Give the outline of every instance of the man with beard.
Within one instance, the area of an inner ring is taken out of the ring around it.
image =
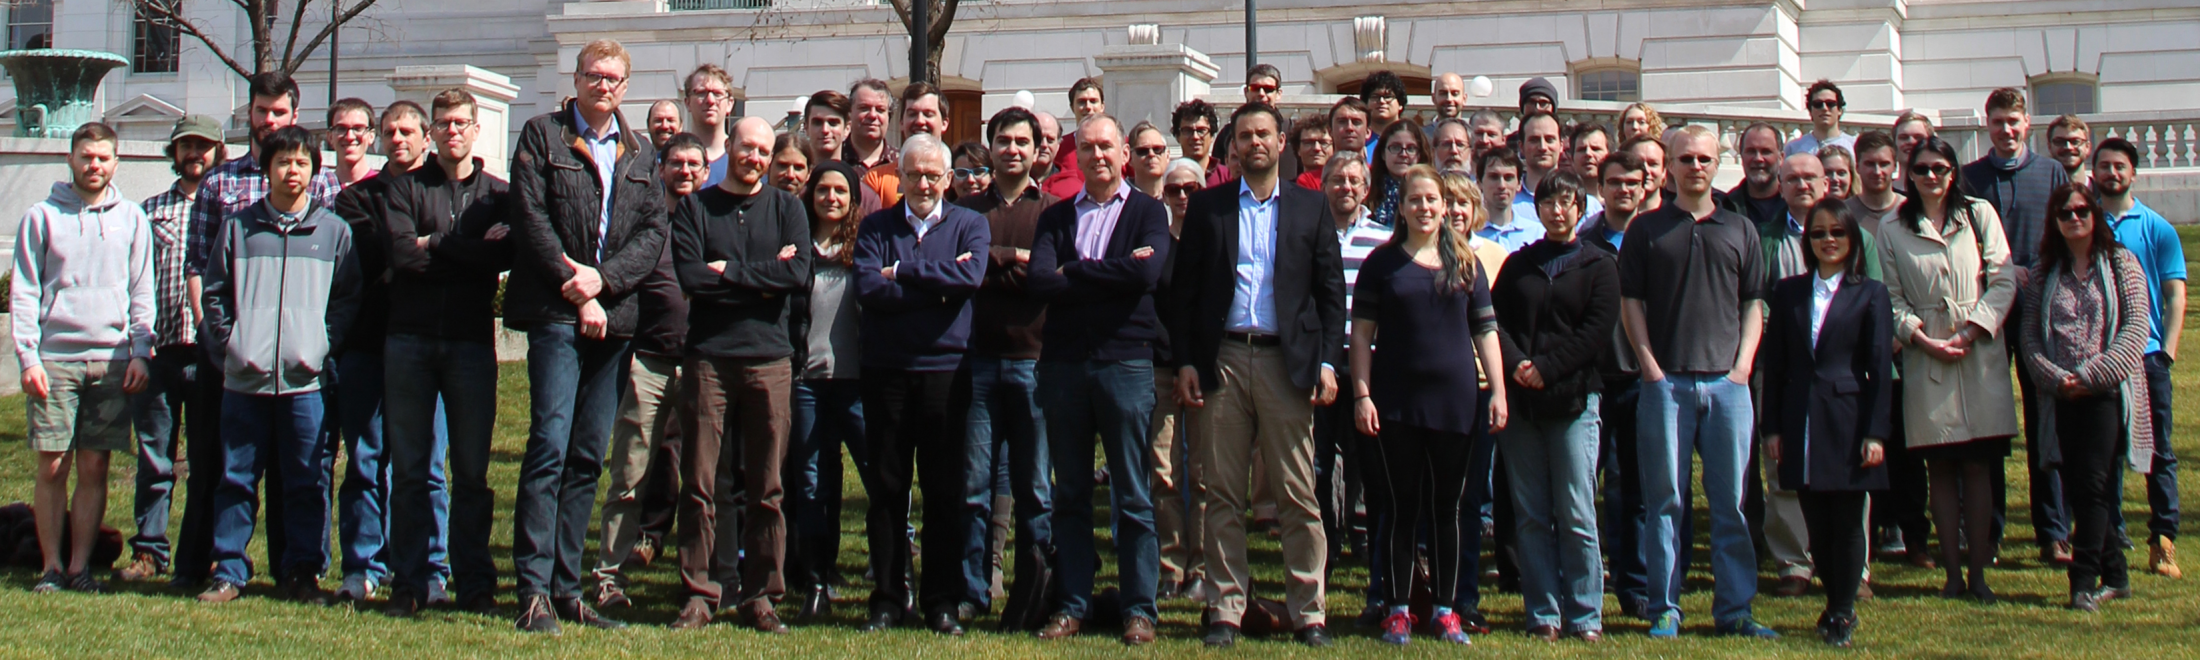
[[[672,137],[685,131],[679,103],[671,100],[660,100],[651,104],[647,114],[647,125],[652,145],[661,152]]]
[[[2065,114],[2052,121],[2048,128],[2048,145],[2053,158],[2062,165],[2071,181],[2089,181],[2084,170],[2089,161],[2092,144],[2089,125],[2075,115]]]
[[[1787,206],[1781,195],[1776,171],[1784,157],[1779,129],[1761,122],[1746,127],[1741,135],[1740,159],[1745,175],[1743,182],[1725,193],[1725,197],[1719,200],[1722,207],[1748,218],[1762,234],[1778,228],[1778,222],[1784,222]]]
[[[2163,217],[2136,199],[2131,191],[2139,161],[2137,148],[2127,141],[2109,137],[2095,150],[2093,180],[2118,241],[2136,256],[2144,270],[2154,304],[2150,308],[2153,322],[2145,357],[2151,413],[2156,430],[2152,466],[2146,477],[2149,508],[2149,571],[2171,578],[2182,577],[2175,559],[2175,539],[2180,520],[2177,458],[2171,447],[2173,384],[2169,366],[2175,361],[2183,329],[2186,307],[2186,262],[2179,236]],[[2121,492],[2120,481],[2114,492]]]

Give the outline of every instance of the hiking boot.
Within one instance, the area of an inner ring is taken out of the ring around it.
[[[2149,572],[2173,579],[2181,579],[2182,573],[2176,562],[2176,548],[2173,540],[2166,537],[2157,537],[2150,545],[2148,568]]]
[[[115,573],[115,577],[120,580],[132,582],[154,580],[165,569],[153,555],[146,553],[136,553],[129,565]]]

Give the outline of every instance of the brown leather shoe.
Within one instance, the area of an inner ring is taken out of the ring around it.
[[[2068,541],[2055,541],[2043,550],[2043,559],[2047,562],[2057,565],[2066,566],[2074,563],[2074,548]]]
[[[136,553],[129,565],[116,573],[116,577],[124,581],[143,581],[155,579],[162,569],[156,558],[149,554],[143,553]]]
[[[1152,643],[1155,639],[1155,625],[1151,618],[1143,616],[1133,616],[1128,618],[1124,626],[1124,632],[1121,639],[1122,643],[1129,646],[1139,646]]]
[[[742,608],[742,618],[745,624],[756,631],[772,634],[789,634],[789,628],[782,621],[768,600],[758,600],[745,604]]]
[[[1784,597],[1796,597],[1804,595],[1808,591],[1810,584],[1810,578],[1798,576],[1785,576],[1780,579],[1780,585],[1775,591],[1776,595]]]
[[[231,602],[241,597],[241,591],[237,585],[224,581],[217,580],[212,583],[212,586],[200,594],[197,598],[201,603],[217,604]]]
[[[595,605],[598,609],[607,609],[617,607],[631,607],[631,601],[617,579],[607,578],[599,583],[594,597]]]
[[[1036,633],[1039,639],[1051,640],[1072,637],[1078,634],[1081,630],[1081,621],[1063,613],[1058,613],[1049,617],[1048,622]],[[1149,624],[1148,640],[1152,637]]]
[[[2168,578],[2175,579],[2181,578],[2182,572],[2176,562],[2176,549],[2174,540],[2166,537],[2157,537],[2150,545],[2148,567],[2149,571]]]
[[[674,631],[696,630],[708,625],[713,620],[713,608],[706,600],[698,598],[690,598],[682,608],[678,617],[669,627]]]

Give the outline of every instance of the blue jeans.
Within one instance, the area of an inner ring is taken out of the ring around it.
[[[1748,385],[1731,382],[1722,374],[1668,374],[1664,380],[1641,385],[1638,412],[1639,457],[1646,515],[1642,544],[1650,581],[1645,611],[1652,619],[1668,611],[1679,612],[1679,599],[1686,575],[1676,560],[1690,540],[1678,536],[1687,503],[1681,500],[1682,484],[1689,482],[1691,452],[1699,456],[1704,466],[1703,483],[1710,516],[1715,623],[1726,625],[1749,617],[1757,583],[1755,551],[1741,504],[1755,418]]]
[[[844,482],[841,447],[845,444],[867,494],[875,489],[865,438],[860,383],[856,379],[795,380],[791,396],[793,411],[789,454],[784,465],[786,506],[791,515],[788,590],[797,594],[829,584],[836,572],[841,536],[839,520]],[[867,524],[878,517],[866,514]]]
[[[389,510],[392,480],[385,434],[385,356],[379,351],[353,350],[338,359],[334,390],[343,446],[348,457],[346,473],[338,492],[338,530],[342,572],[346,577],[362,575],[379,583],[389,581],[391,556],[385,547],[392,531]],[[430,561],[439,576],[449,574],[444,541],[448,527],[449,498],[441,462],[431,464],[428,485],[434,515],[430,546]],[[437,403],[434,434],[436,450],[440,453],[447,447],[441,403]]]
[[[1522,589],[1529,626],[1554,626],[1568,632],[1602,630],[1603,579],[1596,520],[1595,479],[1601,432],[1600,395],[1589,393],[1584,411],[1574,419],[1515,419],[1498,437],[1507,466],[1517,524]]]
[[[328,564],[329,479],[321,464],[326,451],[321,434],[326,403],[322,391],[285,395],[256,395],[227,391],[223,398],[222,415],[223,477],[212,498],[215,512],[212,559],[217,563],[214,579],[242,586],[251,578],[246,553],[255,524],[254,494],[263,471],[274,470],[281,475],[280,497],[286,504],[279,523],[271,519],[270,526],[280,524],[285,542],[283,553],[274,561],[280,577],[303,573],[318,575]]]
[[[1041,397],[1045,408],[1053,470],[1060,475],[1055,517],[1060,524],[1057,535],[1062,612],[1076,619],[1088,618],[1097,567],[1094,535],[1092,443],[1097,433],[1114,479],[1110,480],[1111,509],[1116,523],[1115,539],[1123,617],[1142,616],[1157,622],[1156,597],[1159,569],[1159,550],[1148,478],[1150,447],[1149,432],[1155,397],[1150,360],[1104,361],[1046,362],[1040,368]]]
[[[2148,525],[2150,539],[2163,538],[2175,540],[2181,517],[2177,470],[2178,460],[2172,446],[2173,424],[2172,408],[2174,385],[2171,375],[2171,361],[2165,353],[2155,352],[2147,355],[2145,361],[2149,384],[2149,395],[2153,427],[2155,431],[2152,466],[2146,477],[2148,498],[2151,514]],[[2120,523],[2122,507],[2114,507]],[[2116,470],[2120,478],[2123,470]]]
[[[1039,570],[1033,551],[1051,551],[1052,484],[1050,479],[1046,419],[1037,396],[1039,384],[1037,360],[970,357],[972,396],[966,431],[967,452],[964,508],[968,527],[963,547],[963,578],[968,592],[967,599],[984,610],[990,610],[991,559],[989,545],[993,500],[1000,475],[1007,473],[1013,498],[1018,579]]]
[[[165,569],[172,558],[167,533],[172,511],[172,496],[176,483],[175,466],[182,444],[185,423],[205,424],[199,420],[214,413],[194,410],[187,418],[183,412],[192,398],[192,382],[198,357],[195,345],[161,347],[149,362],[150,382],[146,388],[130,398],[130,408],[139,444],[134,504],[137,532],[129,541],[131,552],[152,557],[158,568]]]
[[[494,524],[494,495],[486,481],[496,403],[497,368],[492,344],[398,333],[387,338],[387,378],[385,385],[388,421],[388,473],[390,477],[389,553],[396,584],[424,592],[431,579],[453,574],[460,600],[495,591],[496,572],[489,551],[489,533]],[[444,455],[447,459],[456,497],[437,498]],[[440,538],[448,531],[456,571],[439,563]]]
[[[627,338],[588,339],[580,336],[574,324],[550,324],[529,329],[530,430],[521,465],[514,519],[513,554],[520,596],[548,595],[554,598],[579,598],[586,573],[584,546],[627,363],[631,345]]]

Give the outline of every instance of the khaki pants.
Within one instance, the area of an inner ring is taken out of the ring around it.
[[[1286,605],[1294,628],[1325,623],[1324,574],[1326,539],[1314,490],[1313,408],[1309,390],[1293,386],[1280,348],[1252,346],[1224,341],[1215,364],[1218,386],[1206,394],[1205,409],[1196,416],[1209,500],[1205,515],[1205,554],[1221,563],[1208,571],[1208,602],[1216,621],[1239,625],[1247,607],[1253,581],[1247,564],[1245,518],[1254,447],[1261,448],[1262,463],[1277,490],[1286,576]]]
[[[611,480],[601,511],[602,538],[598,562],[593,574],[600,580],[619,580],[621,566],[631,553],[642,526],[641,490],[651,467],[651,458],[663,442],[669,425],[678,423],[677,409],[681,400],[679,360],[636,352],[629,368],[627,390],[621,400],[612,438],[606,472]]]
[[[1155,376],[1156,397],[1151,430],[1153,475],[1151,483],[1160,553],[1162,584],[1186,583],[1205,579],[1206,567],[1202,536],[1206,497],[1199,450],[1192,435],[1194,411],[1181,409],[1174,397],[1175,373],[1156,369]]]
[[[786,532],[781,471],[790,434],[792,371],[788,358],[767,360],[705,357],[690,357],[682,376],[695,408],[688,413],[683,458],[684,496],[679,513],[681,577],[690,595],[720,606],[724,592],[721,582],[735,555],[722,545],[722,531],[717,525],[719,506],[745,506],[745,529],[741,530],[740,602],[761,601],[785,594],[783,569]],[[724,451],[727,441],[736,443],[731,451]]]

